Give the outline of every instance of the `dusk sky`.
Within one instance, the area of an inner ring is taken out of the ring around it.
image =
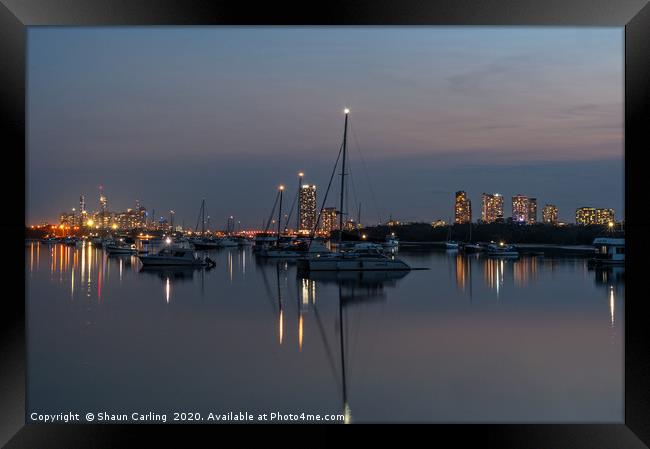
[[[392,217],[412,222],[453,217],[453,192],[465,189],[472,201],[474,221],[480,217],[481,192],[497,192],[505,195],[505,215],[510,217],[510,196],[520,193],[538,198],[540,212],[545,203],[557,204],[561,220],[573,221],[577,206],[614,207],[617,219],[624,218],[623,127],[624,28],[484,27],[131,27],[90,28],[30,27],[28,31],[27,154],[27,223],[56,222],[60,213],[78,206],[79,195],[84,192],[88,210],[98,209],[98,185],[103,185],[111,212],[133,207],[136,199],[159,216],[174,208],[178,224],[194,227],[203,197],[214,227],[225,227],[226,217],[233,214],[243,227],[260,227],[269,215],[279,183],[287,185],[289,196],[296,193],[298,171],[306,172],[305,182],[317,184],[319,207],[343,136],[343,107],[351,107],[349,159],[352,175],[350,204],[362,202],[362,223],[370,224]],[[334,206],[339,183],[327,203]]]

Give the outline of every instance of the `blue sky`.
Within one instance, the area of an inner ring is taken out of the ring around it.
[[[500,192],[508,198],[521,192],[558,206],[561,219],[572,220],[576,206],[615,207],[618,219],[623,217],[623,28],[487,27],[150,27],[88,28],[30,27],[28,31],[28,198],[28,221],[55,220],[60,212],[77,206],[79,193],[86,193],[89,208],[97,208],[97,185],[103,185],[112,211],[132,207],[136,199],[160,212],[174,208],[178,222],[194,225],[202,197],[215,224],[234,214],[246,226],[258,226],[269,215],[278,183],[286,184],[293,195],[298,171],[306,172],[306,182],[318,184],[321,197],[342,138],[343,106],[351,107],[350,163],[355,187],[351,203],[362,202],[362,221],[373,222],[391,215],[407,220],[429,221],[453,215],[453,191],[467,190],[477,218],[481,192]]]

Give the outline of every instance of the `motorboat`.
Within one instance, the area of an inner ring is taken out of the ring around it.
[[[138,257],[144,266],[214,266],[216,263],[208,257],[198,257],[195,253],[193,249],[173,246],[166,246],[155,254],[146,254],[138,255]]]
[[[599,237],[594,239],[593,243],[596,253],[594,257],[587,262],[592,266],[625,265],[625,238]]]
[[[399,244],[399,241],[397,237],[395,237],[395,233],[390,233],[392,234],[387,235],[384,242],[381,243],[382,247],[389,249],[391,249],[398,248]]]
[[[226,237],[222,237],[216,240],[218,241],[219,247],[235,247],[239,245],[238,241],[234,238],[227,236]]]
[[[40,240],[41,243],[48,244],[55,244],[59,243],[59,239],[55,237],[48,237]]]
[[[102,246],[102,237],[98,236],[94,236],[89,239],[90,242],[93,246],[100,247]]]
[[[519,253],[517,249],[514,245],[509,245],[502,242],[497,243],[491,243],[487,246],[486,251],[488,256],[495,257],[504,257],[515,258],[519,256]]]
[[[458,242],[452,241],[445,241],[444,244],[445,249],[449,251],[454,251],[459,249],[459,245]]]
[[[111,244],[107,244],[104,248],[109,255],[130,255],[137,254],[137,249],[135,244],[129,244],[122,241],[117,241]]]
[[[238,246],[247,246],[252,244],[252,241],[245,237],[240,236],[238,237],[234,237],[234,239],[237,243]]]
[[[476,253],[483,252],[487,249],[486,248],[485,246],[477,243],[465,243],[465,244],[461,246],[462,251],[466,253]]]
[[[210,238],[197,238],[189,241],[189,243],[197,249],[202,250],[206,250],[219,248],[220,246],[218,239]]]

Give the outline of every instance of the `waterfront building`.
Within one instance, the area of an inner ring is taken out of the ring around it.
[[[360,224],[356,223],[354,219],[349,219],[345,221],[344,226],[344,230],[347,231],[352,231],[356,230],[360,228]]]
[[[608,208],[581,207],[576,210],[576,224],[581,225],[606,225],[611,222],[615,222],[615,214],[614,209]]]
[[[512,197],[512,221],[516,223],[524,223],[528,222],[529,208],[529,197],[519,194]]]
[[[454,222],[457,224],[463,224],[471,222],[471,201],[468,199],[465,191],[457,191],[455,195],[455,217]]]
[[[576,224],[581,225],[591,225],[596,224],[596,209],[592,207],[583,207],[576,209]]]
[[[328,207],[323,209],[321,216],[320,225],[320,231],[324,233],[328,234],[337,229],[337,211],[335,207]]]
[[[604,225],[611,223],[615,223],[615,214],[614,209],[608,208],[602,209],[596,209],[596,223]]]
[[[543,207],[542,214],[542,219],[543,223],[553,225],[558,225],[558,210],[556,206],[552,204],[547,204]]]
[[[528,210],[527,223],[529,224],[533,224],[537,223],[537,198],[529,198],[528,201]]]
[[[299,216],[300,218],[299,223],[300,227],[299,232],[308,233],[313,230],[316,220],[317,215],[316,208],[317,204],[316,199],[316,186],[306,184],[301,186],[299,197]]]
[[[482,196],[482,211],[481,218],[483,222],[487,223],[491,223],[499,221],[503,221],[503,196],[498,193],[491,194],[483,193]]]
[[[443,227],[447,226],[447,222],[446,221],[441,219],[437,219],[431,223],[432,227],[436,228],[437,227]]]

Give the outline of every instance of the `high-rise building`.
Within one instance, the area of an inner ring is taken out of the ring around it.
[[[308,233],[313,230],[316,220],[316,186],[306,184],[301,186],[299,197],[300,223],[300,227],[299,232]]]
[[[596,223],[599,224],[605,225],[611,222],[614,223],[615,221],[615,214],[614,209],[608,208],[602,209],[596,209]]]
[[[513,222],[518,223],[525,223],[528,221],[529,211],[529,197],[519,194],[512,197],[512,218]]]
[[[85,197],[82,193],[80,196],[79,205],[80,206],[79,211],[80,214],[84,214],[86,213],[85,202]]]
[[[615,214],[614,209],[608,208],[602,209],[598,209],[591,207],[584,207],[576,209],[576,224],[581,225],[605,225],[611,222],[615,222]]]
[[[581,225],[591,225],[596,224],[596,209],[592,207],[581,207],[576,210],[576,224]]]
[[[471,201],[468,199],[465,191],[457,191],[455,195],[455,218],[454,222],[457,224],[463,224],[471,222]]]
[[[543,207],[542,214],[542,219],[543,223],[553,225],[558,225],[558,210],[556,206],[552,204],[547,204]]]
[[[503,196],[498,193],[493,194],[483,193],[482,196],[482,213],[481,217],[483,222],[488,223],[492,223],[503,219]]]
[[[338,228],[337,215],[337,211],[335,207],[327,207],[322,210],[320,222],[320,228],[321,232],[326,233],[330,233]]]
[[[108,209],[108,204],[107,197],[103,193],[103,187],[99,185],[99,202],[100,208],[97,217],[96,225],[100,228],[106,229],[111,226],[111,215]]]
[[[528,206],[527,223],[529,224],[533,224],[537,223],[537,198],[529,198],[528,201]]]

